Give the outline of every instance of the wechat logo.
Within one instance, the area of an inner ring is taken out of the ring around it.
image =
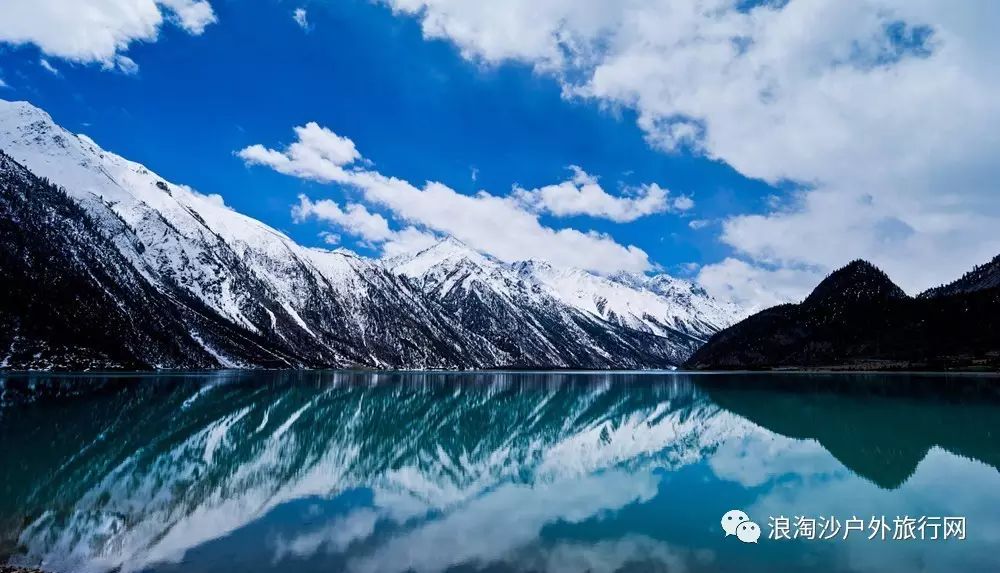
[[[749,517],[745,512],[738,510],[730,510],[724,514],[721,520],[721,524],[726,536],[735,535],[741,542],[748,543],[757,543],[761,535],[761,530],[759,525],[751,521]]]

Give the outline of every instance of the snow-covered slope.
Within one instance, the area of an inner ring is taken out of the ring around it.
[[[494,342],[518,361],[557,367],[583,366],[640,368],[656,361],[656,356],[666,359],[668,365],[693,352],[716,327],[701,321],[688,325],[672,319],[671,325],[658,324],[650,312],[672,317],[669,301],[654,293],[635,289],[581,270],[555,268],[545,263],[527,262],[508,264],[478,252],[451,237],[414,254],[395,257],[385,262],[393,272],[408,278],[413,286],[439,302],[459,319],[464,327]],[[535,356],[533,360],[521,360],[522,356]],[[633,309],[631,314],[618,310]],[[648,323],[657,324],[655,330]]]
[[[543,286],[564,303],[613,323],[665,336],[673,332],[682,332],[703,340],[737,321],[740,311],[735,306],[720,303],[708,295],[704,290],[689,282],[663,274],[648,276],[622,273],[609,278],[596,275],[585,270],[558,268],[544,262],[528,261],[516,265],[519,274]]]
[[[228,208],[218,195],[206,195],[167,181],[146,167],[106,151],[86,136],[72,134],[55,124],[49,115],[27,103],[0,101],[0,149],[31,172],[60,186],[83,210],[96,237],[91,243],[110,243],[154,292],[243,335],[278,358],[267,365],[292,366],[459,367],[540,366],[579,367],[661,367],[679,364],[710,334],[732,322],[732,313],[689,285],[670,291],[655,289],[656,278],[633,277],[639,286],[578,271],[557,270],[539,263],[506,265],[448,238],[430,249],[388,261],[366,259],[344,250],[330,251],[302,247],[281,232]],[[203,348],[200,367],[263,366],[258,360],[219,346],[213,329],[194,328],[183,336]],[[134,359],[150,366],[179,366],[139,356]]]
[[[608,278],[582,269],[557,267],[543,261],[530,260],[507,264],[480,253],[456,239],[448,237],[436,245],[416,253],[391,258],[385,262],[394,272],[411,278],[421,289],[438,297],[446,297],[455,289],[486,289],[506,299],[520,299],[531,304],[552,305],[563,304],[599,320],[660,336],[682,333],[703,340],[734,323],[741,317],[741,310],[734,305],[719,302],[693,283],[663,274],[649,276],[632,273],[620,273]]]
[[[361,365],[380,367],[425,366],[455,367],[487,364],[492,354],[465,348],[447,318],[436,315],[396,277],[377,264],[351,256],[304,248],[276,230],[227,208],[219,197],[205,195],[167,181],[145,167],[105,151],[88,138],[71,134],[55,124],[46,113],[24,102],[0,102],[0,148],[29,170],[58,184],[95,220],[114,219],[124,223],[124,232],[99,222],[95,228],[113,242],[151,286],[166,296],[189,298],[248,334],[264,337],[293,358],[277,365],[290,366],[338,366]],[[200,365],[207,367],[262,366],[210,346],[210,333],[194,332],[192,338],[203,343],[211,358]]]

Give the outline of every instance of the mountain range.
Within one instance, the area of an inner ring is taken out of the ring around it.
[[[313,368],[666,368],[678,366],[709,338],[743,315],[738,307],[715,300],[693,283],[665,275],[616,274],[610,277],[536,261],[502,262],[447,236],[427,249],[386,259],[367,258],[344,249],[328,250],[301,246],[280,231],[228,208],[219,195],[208,195],[164,179],[146,167],[104,150],[88,137],[69,133],[31,103],[0,101],[0,308],[0,369]]]
[[[826,368],[864,370],[947,370],[952,369],[999,370],[1000,364],[1000,256],[950,284],[931,289],[911,298],[882,271],[870,263],[858,260],[832,273],[801,303],[780,305],[760,312],[716,334],[687,361],[686,367],[706,370],[737,369]]]

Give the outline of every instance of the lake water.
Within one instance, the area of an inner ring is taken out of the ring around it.
[[[0,376],[0,559],[55,571],[244,572],[592,572],[997,571],[1000,564],[1000,378],[893,375],[481,373],[473,374],[324,372],[320,373],[226,373],[161,376]],[[720,519],[732,509],[744,511],[764,532],[756,545],[725,534]],[[791,539],[768,539],[783,529],[781,517],[789,518]]]

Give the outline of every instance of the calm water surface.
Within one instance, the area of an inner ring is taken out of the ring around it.
[[[484,374],[236,373],[159,376],[7,376],[0,408],[0,561],[42,566],[53,571],[244,572],[307,572],[735,571],[997,571],[1000,566],[1000,404],[985,388],[1000,388],[1000,379],[893,375],[722,375],[495,373]],[[828,540],[768,540],[768,517],[863,518],[885,515],[890,525],[896,516],[965,517],[965,540],[868,540],[868,531]],[[743,509],[765,532],[757,545],[725,537],[719,518],[730,509]]]

